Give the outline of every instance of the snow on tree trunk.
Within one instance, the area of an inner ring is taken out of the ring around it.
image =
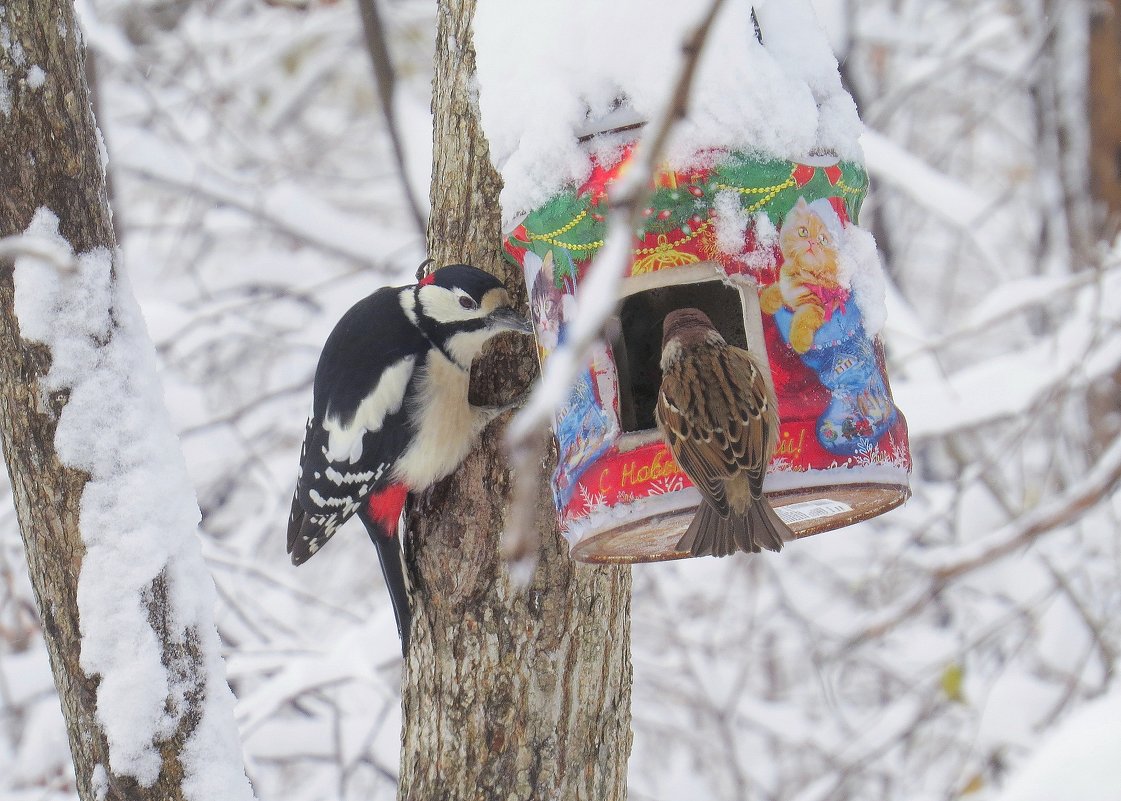
[[[84,75],[80,35],[71,2],[33,1],[0,4],[0,231],[10,255],[0,268],[0,430],[33,585],[70,740],[79,796],[85,801],[140,798],[241,800],[253,797],[240,760],[240,748],[213,619],[214,592],[195,533],[199,515],[179,447],[163,406],[154,351],[117,259],[106,193],[104,163]],[[54,259],[18,254],[21,249],[54,252]]]
[[[513,587],[497,554],[509,482],[496,430],[485,432],[482,444],[453,477],[430,493],[410,515],[410,574],[413,581],[414,624],[403,687],[404,735],[399,793],[400,799],[555,798],[606,801],[625,798],[630,732],[631,669],[629,639],[630,569],[575,565],[557,532],[551,503],[545,501],[537,514],[545,545],[530,589]],[[440,2],[434,91],[435,135],[430,250],[439,265],[464,260],[500,275],[511,286],[521,286],[523,278],[500,259],[500,180],[492,165],[472,97],[475,59],[470,28],[475,2],[455,3]],[[509,337],[498,342],[476,371],[472,398],[475,403],[496,403],[526,389],[537,369],[531,342]]]

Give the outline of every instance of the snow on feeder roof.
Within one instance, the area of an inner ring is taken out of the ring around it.
[[[644,0],[544,0],[479,0],[474,23],[480,110],[493,161],[503,175],[502,209],[508,221],[545,203],[555,194],[583,183],[590,177],[593,154],[601,164],[616,160],[627,136],[602,135],[586,145],[579,143],[580,134],[616,128],[621,97],[627,99],[623,111],[642,121],[660,116],[680,65],[682,36],[707,12],[708,3],[673,3]],[[665,158],[671,167],[694,166],[698,154],[714,148],[792,160],[816,151],[831,152],[846,160],[861,161],[859,139],[862,129],[855,104],[842,85],[834,56],[808,0],[726,0],[705,44],[689,96],[688,117],[675,125]],[[765,45],[758,40],[751,15],[755,12]]]
[[[766,355],[779,403],[780,435],[764,486],[772,504],[798,537],[831,529],[882,513],[907,499],[910,462],[905,421],[891,400],[879,333],[885,317],[882,273],[871,235],[855,225],[868,183],[856,139],[861,129],[851,100],[841,87],[835,61],[805,1],[758,6],[764,45],[755,39],[749,3],[730,2],[705,50],[688,120],[679,128],[632,243],[632,255],[610,341],[598,347],[555,422],[560,458],[552,483],[559,521],[576,558],[591,561],[645,561],[688,556],[675,548],[701,499],[655,429],[653,410],[660,379],[661,320],[674,308],[700,307],[729,342]],[[519,122],[494,117],[490,80],[510,90],[511,74],[496,78],[484,68],[494,51],[479,47],[482,116],[508,187],[502,198],[506,214],[529,212],[510,226],[505,250],[524,268],[541,359],[548,359],[578,311],[580,286],[606,232],[606,190],[626,166],[636,126],[620,124],[620,113],[640,118],[657,106],[645,86],[669,84],[644,75],[660,63],[621,45],[601,65],[612,77],[607,82],[584,58],[514,45],[511,49],[523,75],[545,74],[526,62],[556,59],[588,82],[579,92],[554,80],[546,93],[560,109],[518,104]],[[629,3],[628,23],[665,42],[666,31],[687,28],[689,12]],[[598,104],[606,104],[607,129],[581,142],[576,134]],[[578,119],[559,97],[584,98],[584,119]],[[503,0],[481,0],[480,11],[505,5]],[[620,88],[628,102],[619,110]]]

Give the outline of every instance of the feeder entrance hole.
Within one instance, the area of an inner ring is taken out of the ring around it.
[[[709,316],[716,328],[729,344],[744,348],[748,347],[744,321],[744,307],[741,292],[717,279],[701,282],[657,287],[630,295],[622,303],[611,344],[617,364],[619,383],[620,422],[624,433],[644,432],[656,428],[654,411],[662,377],[660,365],[664,319],[672,310],[690,307],[699,309]]]

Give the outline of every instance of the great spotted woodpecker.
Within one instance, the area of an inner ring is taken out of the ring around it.
[[[775,448],[779,427],[776,398],[755,357],[748,351],[728,344],[702,311],[692,308],[674,310],[665,318],[661,365],[663,377],[655,409],[656,421],[674,457],[703,496],[699,509],[677,548],[695,555],[725,556],[736,551],[757,552],[762,548],[778,551],[793,534],[774,511],[761,491],[765,472]]]
[[[504,407],[476,407],[467,400],[471,364],[489,339],[504,331],[531,332],[528,323],[512,307],[508,293],[494,276],[469,265],[450,265],[435,271],[415,285],[382,288],[357,303],[341,318],[324,345],[314,379],[312,415],[307,424],[287,534],[287,550],[296,566],[317,553],[347,519],[357,513],[376,546],[393,604],[403,652],[407,652],[411,615],[407,598],[397,526],[408,493],[422,491],[457,469],[480,432]]]

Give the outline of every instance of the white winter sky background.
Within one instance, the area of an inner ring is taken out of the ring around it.
[[[905,614],[934,566],[959,563],[1018,531],[1016,522],[1075,493],[1094,475],[1076,400],[1118,364],[1115,259],[1088,273],[1057,244],[1040,254],[1038,229],[1055,225],[1059,181],[1025,131],[1035,124],[1024,84],[1048,29],[1078,54],[1077,24],[1032,27],[998,3],[861,3],[859,16],[827,0],[817,3],[865,96],[863,148],[874,185],[867,211],[897,233],[887,270],[888,340],[894,395],[909,421],[918,462],[913,501],[880,521],[796,543],[776,560],[708,561],[634,568],[635,742],[630,785],[633,798],[924,799],[955,797],[978,775],[980,801],[1118,800],[1116,725],[1121,706],[1111,687],[1117,594],[1116,508],[1103,502],[1039,544],[972,573],[916,614]],[[126,266],[159,354],[165,397],[203,507],[202,550],[217,584],[218,611],[249,771],[260,799],[392,798],[397,765],[398,645],[373,550],[358,527],[297,572],[283,559],[282,532],[318,348],[345,307],[386,280],[405,281],[425,254],[397,194],[352,7],[322,5],[303,12],[242,0],[177,6],[161,17],[155,3],[85,0],[81,5],[102,82],[99,100]],[[519,3],[481,0],[481,105],[506,182],[503,216],[514,216],[584,170],[571,136],[583,106],[602,107],[615,95],[607,71],[647,110],[658,107],[674,57],[667,32],[684,12],[648,4],[538,3],[536,26]],[[712,114],[681,129],[673,156],[706,139],[792,150],[817,140],[852,149],[858,130],[832,66],[823,55],[802,3],[757,3],[774,54],[756,48],[743,14],[718,30],[700,95],[710,91]],[[69,798],[65,739],[42,647],[29,624],[19,542],[10,511],[0,535],[6,591],[0,611],[0,797],[21,801]],[[414,182],[427,196],[427,66],[433,19],[426,3],[386,6],[403,81],[397,100]],[[951,668],[963,672],[961,700],[940,689]],[[834,99],[822,127],[813,97]],[[736,52],[735,65],[717,64],[721,52]],[[1119,458],[1101,442],[1102,463]]]

